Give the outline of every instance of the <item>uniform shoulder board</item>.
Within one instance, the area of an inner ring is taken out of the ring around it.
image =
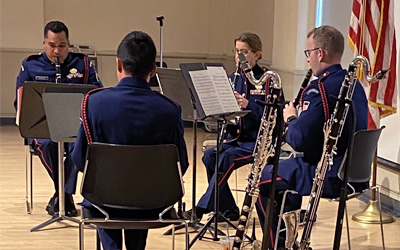
[[[180,108],[181,107],[179,103],[178,103],[172,99],[171,99],[168,97],[156,91],[153,92],[155,92],[159,95],[161,96],[170,102],[174,104],[178,107]]]
[[[41,57],[40,56],[42,55],[42,52],[41,52],[37,54],[32,54],[25,58],[25,62],[26,61],[37,59]]]
[[[319,81],[323,82],[328,76],[329,75],[329,71],[325,71],[327,72],[323,73],[319,80]]]
[[[97,88],[93,89],[88,92],[87,92],[86,96],[88,96],[95,93],[99,92],[106,89],[113,88],[111,87],[103,87],[101,88]]]
[[[264,72],[267,72],[269,69],[265,67],[261,67]]]

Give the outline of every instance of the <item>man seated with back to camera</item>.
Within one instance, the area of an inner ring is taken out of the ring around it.
[[[181,117],[181,107],[163,95],[151,90],[149,83],[150,78],[155,75],[156,71],[155,61],[156,57],[156,49],[153,41],[149,35],[140,31],[133,31],[125,36],[117,49],[117,76],[119,81],[118,85],[112,88],[100,89],[89,92],[84,98],[81,112],[82,116],[82,122],[72,154],[72,158],[81,172],[84,170],[88,144],[95,142],[129,145],[144,145],[175,144],[178,149],[182,175],[186,172],[189,164],[184,136],[184,129]],[[100,239],[105,250],[117,250],[122,249],[122,230],[98,228]],[[145,249],[148,230],[125,230],[125,244],[127,249]],[[104,208],[114,218],[148,216],[151,211],[128,210]],[[93,206],[85,199],[81,205],[91,208]],[[152,212],[157,216],[162,210]]]
[[[263,85],[261,90],[257,90],[255,86],[249,82],[242,69],[238,68],[236,72],[228,76],[233,86],[235,96],[240,109],[252,111],[240,118],[236,125],[229,124],[227,128],[227,138],[219,155],[219,171],[222,175],[218,182],[219,190],[219,210],[228,220],[235,221],[239,219],[239,211],[227,181],[233,171],[238,168],[249,163],[253,162],[253,151],[257,137],[264,108],[255,102],[259,100],[265,101],[268,93],[268,86]],[[247,60],[252,68],[255,78],[259,79],[268,69],[259,66],[258,62],[262,57],[262,42],[258,35],[248,32],[244,32],[234,39],[235,48],[233,49],[236,65],[239,65],[238,51],[242,51],[245,55]],[[205,193],[200,199],[196,207],[196,216],[199,221],[203,215],[214,210],[215,156],[215,146],[205,151],[202,159],[207,171],[208,187]],[[185,219],[191,219],[192,209],[183,213]]]
[[[44,40],[43,38],[44,53],[31,55],[24,59],[16,83],[16,97],[14,103],[15,110],[19,108],[17,103],[18,93],[23,87],[25,81],[46,82],[56,83],[56,78],[55,57],[59,58],[61,77],[61,83],[86,84],[92,84],[101,87],[103,86],[96,73],[87,55],[81,53],[69,52],[69,33],[68,29],[64,23],[60,21],[51,21],[45,25],[44,30]],[[34,139],[34,146],[42,163],[53,181],[55,191],[46,208],[48,214],[53,215],[58,214],[59,210],[58,188],[58,144],[48,139]],[[65,147],[66,157],[64,164],[65,178],[65,213],[69,216],[76,216],[77,213],[72,196],[75,193],[78,171],[69,156],[73,147],[73,143],[66,143]],[[29,140],[30,144],[33,141]]]
[[[299,156],[279,162],[275,199],[275,208],[273,212],[272,233],[274,242],[277,229],[278,216],[282,202],[284,190],[295,190],[298,194],[288,194],[284,208],[284,212],[297,210],[301,208],[302,196],[310,195],[317,165],[321,158],[324,142],[323,126],[333,112],[337,100],[329,96],[338,96],[347,71],[341,67],[340,63],[344,48],[344,37],[336,28],[329,26],[321,26],[310,31],[307,36],[307,49],[305,53],[314,75],[318,78],[314,80],[303,90],[302,101],[298,107],[294,107],[292,102],[286,105],[283,113],[284,119],[288,124],[286,139],[288,144],[296,151],[305,153],[303,157]],[[342,133],[337,144],[337,149],[333,159],[334,163],[326,175],[323,193],[323,197],[338,197],[340,193],[342,182],[337,176],[339,168],[347,148],[349,138],[352,133],[352,117],[353,113],[350,108]],[[272,173],[272,165],[267,165],[263,170],[260,183],[260,194],[256,206],[262,229],[264,225],[266,204],[269,196]],[[353,96],[353,102],[356,112],[356,131],[367,128],[367,99],[361,84],[357,82]],[[285,235],[281,232],[278,243],[278,249],[284,249]],[[361,183],[358,188],[365,188],[369,183]],[[297,112],[301,107],[302,113]]]

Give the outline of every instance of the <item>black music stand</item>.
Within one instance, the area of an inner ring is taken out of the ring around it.
[[[59,213],[55,215],[49,220],[41,224],[30,229],[30,232],[36,231],[54,222],[60,221],[64,219],[79,223],[79,220],[66,216],[64,211],[65,207],[64,186],[64,166],[63,155],[64,151],[63,146],[64,142],[74,142],[80,123],[79,119],[80,115],[80,105],[84,94],[96,87],[93,85],[62,84],[35,82],[28,82],[24,84],[24,89],[22,97],[20,124],[20,132],[23,138],[36,138],[51,139],[58,142],[59,176]],[[37,105],[36,112],[28,113],[33,102]]]
[[[193,121],[193,139],[192,178],[192,211],[195,211],[196,200],[196,177],[197,155],[197,111],[195,106],[191,99],[191,95],[188,89],[184,78],[180,69],[168,68],[157,68],[157,73],[156,75],[160,89],[161,93],[175,101],[181,106],[182,110],[182,120],[187,121]],[[192,215],[188,226],[192,228],[196,231],[200,230],[204,225],[197,221],[197,217],[195,212]],[[180,225],[175,227],[175,230],[185,229],[185,225]],[[172,230],[170,229],[163,234],[166,235],[172,235]]]
[[[266,211],[268,211],[270,215],[266,215],[264,222],[262,246],[261,247],[262,250],[272,249],[272,245],[273,239],[272,240],[270,232],[272,225],[272,214],[274,209],[276,184],[278,175],[279,159],[283,137],[283,128],[284,124],[283,119],[283,110],[285,103],[279,103],[279,98],[277,103],[270,104],[259,101],[257,103],[261,105],[268,106],[264,108],[271,108],[276,109],[277,114],[275,127],[274,131],[277,135],[276,134],[275,150],[273,166],[271,181],[271,185],[269,197],[267,201],[266,207]]]
[[[194,106],[198,113],[200,119],[205,120],[203,119],[213,120],[218,122],[218,132],[216,154],[215,174],[216,179],[214,187],[214,210],[212,215],[207,222],[189,244],[189,248],[194,244],[197,239],[202,239],[207,230],[214,231],[212,241],[219,241],[218,234],[226,235],[223,233],[218,231],[218,219],[221,219],[229,224],[231,227],[236,228],[232,223],[219,212],[219,194],[218,181],[219,177],[218,170],[218,159],[226,132],[226,127],[229,120],[246,115],[250,111],[242,111],[238,106],[228,80],[220,82],[218,87],[215,82],[202,81],[194,80],[189,72],[194,71],[200,71],[205,69],[202,63],[187,63],[185,64],[179,64],[186,83],[189,89]],[[204,103],[206,100],[215,101],[209,97],[216,98],[214,91],[217,92],[216,95],[221,95],[225,93],[231,94],[233,96],[224,96],[223,98],[225,103],[221,105],[220,109],[222,112],[210,114],[208,110],[204,107],[209,103]],[[195,210],[192,210],[192,218],[196,216]],[[212,222],[214,222],[214,226],[212,230],[210,228]],[[202,79],[207,73],[200,77]],[[222,77],[221,73],[218,77]]]

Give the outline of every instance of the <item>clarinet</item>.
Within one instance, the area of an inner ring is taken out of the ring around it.
[[[231,87],[234,92],[240,75],[240,63],[238,63],[237,67],[234,73],[234,78],[232,82],[231,80]]]
[[[326,174],[333,164],[333,156],[335,153],[337,142],[341,135],[349,109],[353,93],[357,82],[356,71],[359,65],[364,64],[364,73],[368,81],[371,82],[384,78],[387,70],[382,70],[372,77],[369,76],[369,62],[364,56],[358,56],[350,63],[347,75],[346,75],[339,93],[333,113],[326,123],[325,123],[323,131],[325,135],[323,153],[317,167],[312,189],[304,220],[305,223],[301,239],[299,243],[299,249],[304,250],[310,250],[310,241],[311,231],[316,218],[316,215],[319,203],[323,190],[324,182]]]
[[[301,97],[304,90],[308,85],[309,82],[312,75],[312,69],[310,68],[307,73],[301,85],[296,97],[294,98],[293,103],[294,107],[297,107],[300,103]],[[286,133],[288,125],[289,124],[285,122],[283,130],[283,143],[287,142],[286,141]]]
[[[55,82],[57,83],[61,83],[61,71],[59,57],[55,57],[55,63],[56,75]]]
[[[260,180],[262,171],[267,162],[270,157],[274,156],[275,152],[275,147],[273,137],[273,131],[276,123],[277,113],[277,109],[272,105],[277,103],[281,94],[281,81],[279,75],[272,71],[265,72],[261,78],[263,80],[256,80],[242,52],[239,52],[239,57],[247,77],[251,83],[261,86],[271,77],[272,82],[270,85],[269,94],[267,97],[267,104],[265,105],[256,142],[253,154],[254,159],[248,179],[248,183],[239,221],[236,232],[232,249],[237,250],[242,249],[244,244],[243,239],[246,234],[246,231],[248,227],[248,221],[257,199],[259,193],[259,189],[258,185]]]
[[[293,101],[293,103],[294,107],[295,107],[300,104],[300,100],[303,92],[304,90],[307,86],[309,82],[312,75],[312,69],[310,68],[307,73],[300,87],[299,91],[297,95]]]

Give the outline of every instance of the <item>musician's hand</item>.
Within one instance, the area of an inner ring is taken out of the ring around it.
[[[297,118],[298,114],[296,107],[295,108],[292,101],[287,104],[286,103],[284,110],[283,108],[283,113],[284,121],[286,122],[288,118],[288,117],[292,116],[296,116]]]
[[[238,104],[240,108],[245,109],[248,105],[249,101],[243,96],[245,95],[242,95],[235,91],[234,94]]]

